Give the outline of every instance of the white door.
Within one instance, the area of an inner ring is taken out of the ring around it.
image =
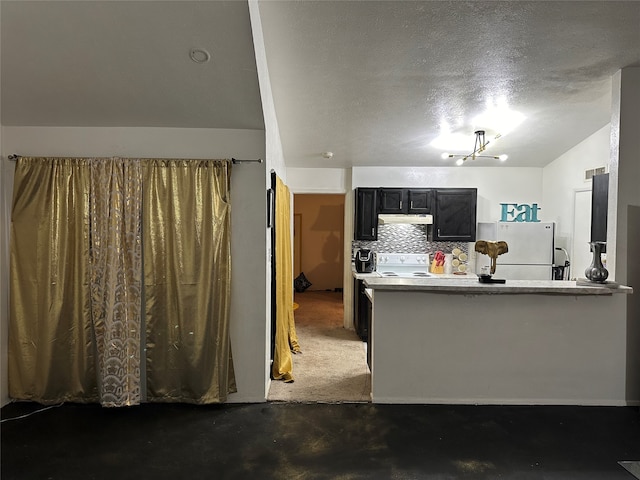
[[[589,244],[591,233],[591,190],[575,191],[574,202],[574,211],[573,242],[571,255],[570,278],[584,278],[584,271],[591,264],[591,256]]]

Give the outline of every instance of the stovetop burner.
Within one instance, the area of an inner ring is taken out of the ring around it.
[[[377,254],[377,273],[383,277],[421,278],[427,278],[432,276],[428,272],[429,255],[425,254],[411,254],[389,253]]]
[[[377,272],[382,276],[387,277],[396,277],[399,275],[395,272],[391,271],[385,271],[381,272]]]
[[[432,276],[427,272],[420,271],[412,272],[385,271],[377,272],[383,277],[391,277],[414,278],[427,278]]]

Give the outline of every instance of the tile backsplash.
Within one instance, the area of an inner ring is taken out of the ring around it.
[[[430,226],[415,224],[380,224],[378,227],[378,240],[374,241],[363,241],[357,240],[352,242],[352,258],[354,258],[357,250],[362,248],[369,249],[377,253],[432,253],[439,250],[445,253],[450,253],[453,249],[457,248],[469,255],[469,243],[465,242],[439,242],[429,241],[429,232]]]

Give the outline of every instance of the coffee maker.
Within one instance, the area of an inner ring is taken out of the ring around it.
[[[375,271],[376,265],[375,257],[375,253],[368,249],[360,249],[356,252],[355,259],[355,266],[356,272],[361,273],[371,273]]]

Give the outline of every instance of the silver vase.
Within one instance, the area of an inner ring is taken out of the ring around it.
[[[589,242],[593,254],[593,258],[591,264],[585,271],[586,278],[592,282],[599,283],[604,283],[608,277],[608,272],[602,262],[601,257],[603,248],[606,244],[606,242],[598,241]]]

